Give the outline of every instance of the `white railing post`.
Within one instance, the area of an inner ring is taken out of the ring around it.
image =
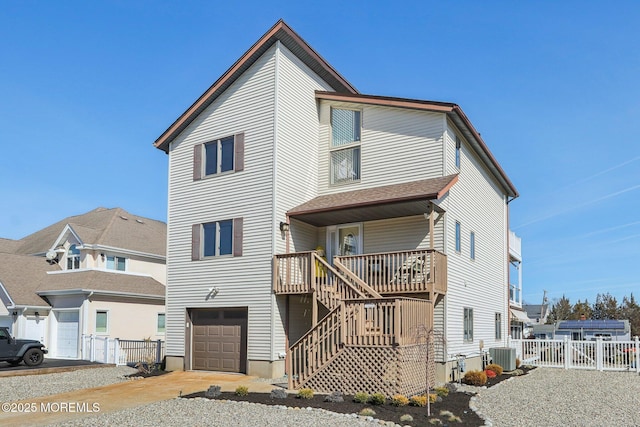
[[[106,337],[104,339],[104,358],[103,356],[104,363],[108,363],[109,347],[109,339],[110,338]]]
[[[634,359],[634,362],[636,366],[636,373],[640,374],[640,340],[637,335],[635,336],[636,346],[635,351],[633,355]]]
[[[570,358],[569,356],[571,348],[571,344],[568,336],[565,336],[564,341],[564,352],[563,350],[564,358],[564,369],[569,369],[570,367]]]
[[[596,369],[601,372],[605,369],[603,369],[604,361],[603,342],[601,337],[596,337]]]
[[[120,339],[116,338],[114,340],[114,364],[117,366],[121,365],[120,364],[120,358],[119,360],[120,355],[119,340]]]
[[[86,338],[85,334],[82,334],[81,337],[82,342],[81,349],[81,356],[83,360],[87,360],[86,353]]]
[[[92,334],[90,337],[90,361],[95,361],[95,336]]]

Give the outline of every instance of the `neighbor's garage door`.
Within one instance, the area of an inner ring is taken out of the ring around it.
[[[207,370],[231,372],[246,372],[246,347],[247,309],[219,309],[215,310],[203,309],[196,309],[191,311],[192,329],[192,370]]]

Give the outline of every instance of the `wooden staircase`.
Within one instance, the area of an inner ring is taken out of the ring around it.
[[[329,310],[328,314],[314,324],[309,331],[289,347],[287,354],[287,371],[291,390],[309,386],[317,391],[331,392],[337,389],[350,394],[359,391],[382,391],[389,395],[400,392],[411,394],[424,388],[426,354],[427,348],[426,343],[420,342],[419,331],[433,326],[433,304],[430,300],[395,296],[385,297],[369,285],[357,274],[336,258],[333,266],[314,251],[304,253],[279,255],[274,260],[274,289],[277,293],[312,294],[313,304],[320,303]]]

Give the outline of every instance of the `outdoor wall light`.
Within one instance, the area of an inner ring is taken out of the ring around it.
[[[290,224],[288,223],[282,222],[281,221],[279,225],[280,231],[284,233],[289,232],[290,228]]]

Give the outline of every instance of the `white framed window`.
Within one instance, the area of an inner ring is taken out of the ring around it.
[[[463,317],[463,338],[464,342],[473,342],[473,309],[471,308],[465,307]]]
[[[458,253],[462,252],[461,251],[461,225],[459,221],[455,221],[455,251]]]
[[[106,264],[106,268],[110,270],[125,271],[126,271],[126,258],[117,256],[110,256],[108,255],[106,259],[107,259]]]
[[[108,311],[104,310],[96,310],[95,330],[96,334],[104,334],[108,332]]]
[[[158,313],[157,318],[157,332],[160,333],[165,333],[166,329],[166,314],[164,313]]]
[[[332,130],[330,152],[330,174],[331,184],[344,184],[359,181],[361,169],[361,111],[345,109],[331,108],[331,126]]]
[[[456,135],[455,155],[455,166],[459,169],[460,169],[461,157],[461,140]]]
[[[502,338],[502,324],[501,313],[495,313],[495,339],[497,340],[501,340]]]
[[[67,252],[67,270],[74,270],[80,268],[80,252],[75,244],[70,246]]]
[[[470,232],[470,258],[471,260],[475,260],[475,232]]]
[[[233,256],[242,256],[243,234],[243,218],[236,218],[228,220],[216,221],[192,225],[192,260],[230,255]]]

